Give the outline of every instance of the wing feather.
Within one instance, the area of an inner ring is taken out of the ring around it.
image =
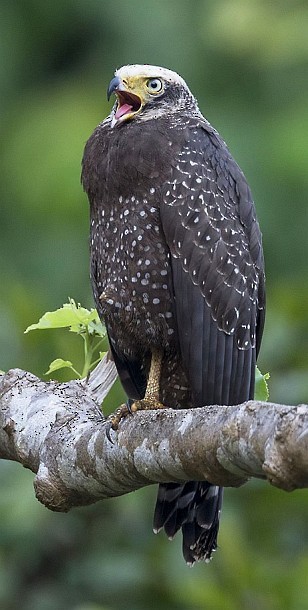
[[[170,182],[162,188],[161,218],[163,231],[170,250],[178,333],[183,363],[191,386],[195,404],[236,404],[252,397],[256,350],[262,332],[264,300],[263,261],[261,236],[250,191],[243,174],[234,161],[224,143],[204,123],[193,127],[190,132],[190,140],[174,160]]]

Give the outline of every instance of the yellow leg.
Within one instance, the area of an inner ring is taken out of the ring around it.
[[[160,387],[160,382],[162,363],[162,353],[158,350],[153,350],[152,352],[150,369],[148,379],[147,386],[144,398],[136,401],[132,404],[130,410],[126,404],[120,406],[115,412],[108,417],[106,432],[108,438],[111,442],[110,431],[112,429],[117,431],[120,421],[128,415],[139,410],[147,410],[164,408],[164,405],[159,401]]]
[[[134,412],[138,410],[155,409],[164,408],[164,405],[160,402],[159,398],[160,392],[160,382],[162,363],[162,353],[158,350],[153,350],[152,352],[150,369],[148,379],[147,386],[144,398],[140,400],[134,402],[131,407],[131,411]]]

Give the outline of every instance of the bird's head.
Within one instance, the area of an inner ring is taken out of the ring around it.
[[[107,92],[108,101],[113,92],[116,96],[116,101],[111,114],[111,127],[136,118],[147,120],[172,112],[176,111],[188,105],[191,109],[192,104],[197,108],[196,102],[184,80],[176,73],[170,70],[160,67],[149,65],[127,65],[117,70],[114,77],[110,83]]]

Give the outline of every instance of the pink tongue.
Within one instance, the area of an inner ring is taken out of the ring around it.
[[[132,105],[126,104],[122,104],[117,110],[115,114],[115,118],[118,119],[122,116],[130,111],[133,107]]]

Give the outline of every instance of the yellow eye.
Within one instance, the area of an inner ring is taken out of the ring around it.
[[[147,87],[150,93],[152,93],[156,94],[161,92],[163,88],[163,84],[161,80],[158,78],[152,78],[147,81]]]

